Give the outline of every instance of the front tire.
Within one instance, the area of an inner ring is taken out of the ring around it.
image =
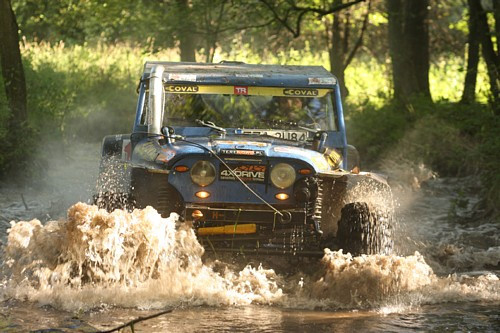
[[[348,252],[355,256],[363,254],[388,254],[392,253],[393,244],[392,237],[392,213],[377,209],[364,202],[354,202],[346,205],[342,208],[341,215],[338,225],[337,238],[339,246],[346,253]]]

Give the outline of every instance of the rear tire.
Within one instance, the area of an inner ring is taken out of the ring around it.
[[[392,237],[392,213],[383,211],[379,209],[375,209],[364,202],[356,202],[345,205],[342,209],[341,216],[338,225],[337,238],[339,246],[346,253],[348,252],[355,256],[363,254],[388,254],[392,253],[393,244]]]

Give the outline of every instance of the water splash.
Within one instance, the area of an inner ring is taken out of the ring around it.
[[[129,213],[118,209],[111,213],[79,202],[69,209],[67,220],[49,222],[45,227],[37,220],[26,222],[12,223],[9,233],[4,270],[10,279],[8,283],[10,296],[59,306],[65,309],[87,309],[103,304],[142,308],[159,307],[186,302],[194,304],[248,304],[252,302],[270,303],[282,294],[274,280],[274,271],[248,267],[237,274],[230,272],[221,275],[202,263],[201,257],[204,250],[197,241],[193,230],[185,226],[176,227],[177,218],[174,214],[165,220],[151,207]]]
[[[110,213],[80,202],[71,207],[65,220],[51,221],[44,225],[37,221],[12,223],[4,253],[2,296],[48,304],[64,310],[83,310],[106,306],[128,307],[147,309],[184,305],[237,305],[260,304],[299,308],[394,308],[445,301],[468,300],[499,301],[500,284],[495,274],[480,274],[476,276],[455,275],[443,278],[436,276],[419,253],[410,256],[380,255],[353,257],[349,254],[327,250],[316,272],[312,274],[280,275],[270,268],[247,266],[238,271],[227,265],[202,263],[203,250],[191,228],[179,222],[175,214],[163,219],[152,207],[130,213],[119,209]]]
[[[405,257],[390,255],[364,255],[354,258],[349,254],[343,254],[342,251],[334,252],[326,250],[322,262],[324,266],[324,274],[312,287],[312,293],[314,297],[334,300],[338,306],[355,307],[379,306],[392,297],[417,290],[434,282],[436,278],[431,268],[426,264],[424,259],[418,252],[411,256]]]

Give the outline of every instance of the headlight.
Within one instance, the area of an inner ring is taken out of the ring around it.
[[[296,177],[295,169],[290,165],[286,163],[280,163],[273,167],[270,175],[271,181],[275,186],[281,189],[285,189],[292,185],[295,181]]]
[[[214,166],[210,161],[197,161],[193,166],[190,173],[192,181],[198,185],[202,186],[206,186],[211,184],[215,179],[216,175],[216,171]]]

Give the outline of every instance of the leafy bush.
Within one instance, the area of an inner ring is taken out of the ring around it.
[[[493,215],[498,215],[499,211],[496,203],[500,202],[500,178],[499,174],[500,156],[500,137],[497,132],[500,127],[500,122],[488,105],[480,104],[466,105],[444,102],[431,103],[418,99],[405,107],[392,102],[379,108],[367,104],[362,110],[359,106],[350,112],[348,126],[348,135],[351,141],[358,149],[367,168],[376,168],[390,174],[399,172],[398,167],[410,169],[407,173],[416,172],[423,165],[443,176],[464,176],[472,174],[480,174],[483,181],[484,195],[486,206]]]

